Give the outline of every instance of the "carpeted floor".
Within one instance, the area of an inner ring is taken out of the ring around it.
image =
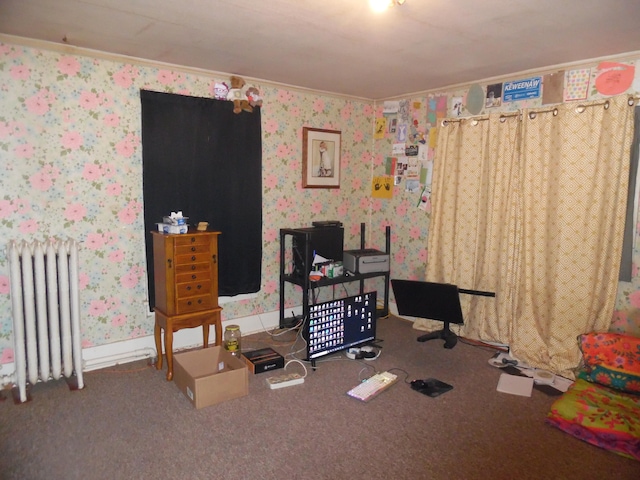
[[[535,390],[530,398],[496,392],[500,370],[487,364],[493,352],[459,342],[453,350],[442,349],[442,341],[416,342],[417,333],[407,321],[391,317],[379,321],[378,337],[382,340],[383,354],[373,362],[356,361],[334,354],[307,375],[304,384],[271,391],[264,380],[269,374],[249,375],[249,395],[197,411],[172,382],[165,381],[165,373],[139,362],[86,374],[86,389],[70,393],[64,381],[37,384],[31,391],[32,401],[18,406],[4,393],[0,406],[0,479],[205,479],[232,478],[245,480],[314,479],[636,479],[640,478],[640,463],[587,444],[545,424],[544,418],[554,398]],[[366,404],[346,396],[346,392],[374,370],[392,370],[402,381]],[[245,350],[271,346],[285,354],[295,349],[291,332],[275,338],[263,333],[244,337]],[[454,389],[434,399],[413,391],[405,381],[432,376],[453,385]],[[287,371],[302,371],[299,365],[291,364]]]

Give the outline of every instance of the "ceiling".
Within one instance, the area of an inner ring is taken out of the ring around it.
[[[640,51],[640,0],[409,0],[378,15],[371,11],[366,0],[0,0],[0,33],[80,47],[172,64],[203,69],[316,90],[371,99],[382,99],[590,59]]]

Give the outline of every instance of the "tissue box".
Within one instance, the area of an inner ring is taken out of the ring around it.
[[[164,223],[157,223],[157,227],[159,232],[170,234],[183,234],[188,232],[188,225],[186,224],[180,225],[176,225]]]
[[[164,224],[173,225],[185,225],[188,218],[189,217],[172,217],[166,216],[164,217],[163,218],[163,222]]]
[[[181,210],[177,212],[173,212],[168,216],[164,216],[163,218],[163,222],[164,224],[173,225],[185,225],[187,221],[188,217],[184,217]]]

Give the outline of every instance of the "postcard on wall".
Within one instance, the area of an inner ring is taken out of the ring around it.
[[[397,129],[397,118],[394,116],[390,116],[392,117],[389,117],[387,122],[388,128],[387,130],[389,134],[395,134]]]
[[[403,156],[405,153],[406,144],[404,143],[394,143],[392,146],[392,155],[397,156]]]
[[[427,179],[429,175],[429,163],[431,162],[429,162],[421,164],[420,169],[420,175],[419,180],[422,185],[426,185],[427,183]]]
[[[385,101],[383,105],[383,115],[392,115],[397,114],[399,110],[400,102],[398,101]]]
[[[408,127],[406,123],[401,123],[397,125],[397,133],[396,138],[397,142],[406,142],[407,138]]]
[[[434,127],[432,127],[429,131],[429,146],[431,149],[435,149],[437,142],[438,129]]]
[[[401,121],[405,123],[409,122],[410,116],[409,100],[401,100],[400,102],[399,100],[398,116]]]
[[[395,175],[395,173],[397,158],[393,157],[386,157],[385,164],[385,174],[388,175]]]
[[[419,193],[420,191],[420,184],[418,180],[412,179],[407,179],[405,183],[405,191],[409,193]]]
[[[446,117],[447,111],[447,96],[443,95],[433,96],[428,99],[427,110],[427,122],[432,126],[437,125],[442,119]]]
[[[564,71],[560,71],[549,74],[543,76],[542,105],[551,104],[562,103],[564,83]]]
[[[451,107],[450,116],[454,117],[458,117],[462,116],[463,110],[463,98],[461,97],[452,97],[451,102]]]
[[[502,82],[497,84],[487,85],[487,95],[485,101],[485,107],[488,108],[497,107],[501,105],[502,91]]]
[[[405,178],[413,180],[419,180],[420,174],[420,163],[416,157],[407,157],[407,164],[405,172]]]
[[[428,159],[428,149],[427,145],[423,144],[419,144],[421,145],[418,145],[418,152],[417,156],[418,160],[422,162],[426,162]]]
[[[433,181],[433,160],[429,160],[427,163],[426,167],[427,171],[427,175],[423,183],[430,186],[432,181]]]
[[[418,156],[419,146],[417,145],[407,145],[405,148],[405,153],[404,151],[405,156],[412,157],[416,157]]]
[[[384,117],[378,117],[380,118],[376,118],[376,123],[374,137],[376,139],[383,139],[385,134],[386,128],[386,118]]]
[[[535,99],[540,97],[541,93],[542,77],[532,77],[530,78],[515,81],[505,82],[503,86],[503,101],[506,102]]]
[[[635,76],[635,66],[632,64],[627,64],[612,62],[601,62],[598,66],[596,71],[595,86],[597,90],[600,94],[609,96],[616,95],[626,92],[632,84]]]
[[[587,98],[591,72],[591,68],[585,68],[583,69],[577,69],[566,72],[564,86],[564,101],[579,100],[583,100]]]
[[[383,176],[377,176],[372,179],[372,197],[375,198],[387,199],[391,199],[393,195],[393,177],[385,175]]]
[[[420,180],[423,185],[430,186],[432,182],[433,166],[433,160],[428,160],[423,166],[421,171],[421,175]]]
[[[420,195],[420,197],[418,203],[418,208],[424,211],[428,212],[431,210],[430,195],[431,194],[429,186],[425,186]]]
[[[400,185],[400,184],[404,178],[408,168],[408,157],[397,157],[396,167],[394,179],[394,185]]]

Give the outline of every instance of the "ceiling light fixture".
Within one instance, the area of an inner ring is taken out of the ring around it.
[[[369,0],[369,5],[375,12],[379,13],[384,11],[388,8],[397,5],[401,5],[405,3],[405,0]]]

